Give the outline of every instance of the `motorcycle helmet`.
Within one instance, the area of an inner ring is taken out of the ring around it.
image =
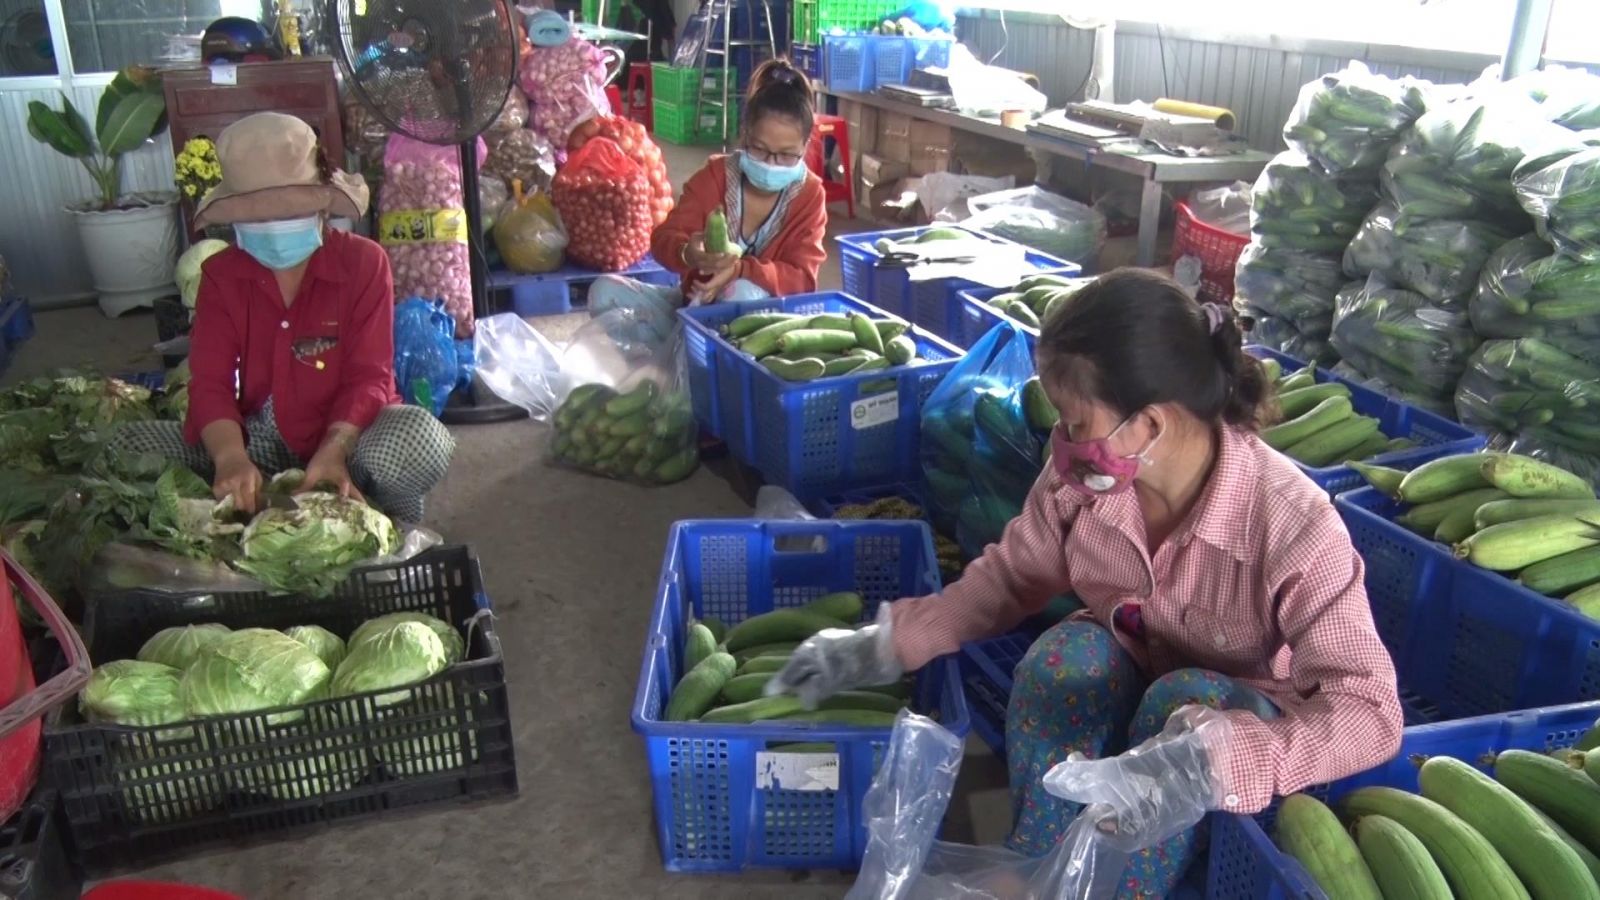
[[[241,17],[230,16],[217,19],[206,28],[201,43],[201,58],[207,64],[221,62],[238,63],[271,61],[280,58],[270,35],[259,22]]]

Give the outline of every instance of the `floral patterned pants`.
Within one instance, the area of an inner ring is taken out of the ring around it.
[[[1039,857],[1054,848],[1082,807],[1046,793],[1040,779],[1075,750],[1092,759],[1113,756],[1159,733],[1172,713],[1184,705],[1250,710],[1265,718],[1277,718],[1277,709],[1264,695],[1223,675],[1200,669],[1175,670],[1149,683],[1109,631],[1092,622],[1063,621],[1041,635],[1017,667],[1008,709],[1006,743],[1015,826],[1007,844],[1016,851]],[[1121,900],[1157,900],[1170,894],[1204,846],[1203,825],[1135,855],[1126,870],[1117,897]]]

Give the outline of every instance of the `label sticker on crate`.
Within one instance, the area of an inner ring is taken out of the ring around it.
[[[834,791],[839,790],[839,757],[837,753],[794,753],[758,751],[756,755],[757,788],[761,790]]]
[[[898,401],[900,396],[896,390],[853,402],[851,406],[851,424],[853,429],[862,430],[895,421],[899,418]]]

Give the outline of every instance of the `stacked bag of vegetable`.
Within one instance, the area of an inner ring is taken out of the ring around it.
[[[1031,341],[1009,322],[995,328],[976,344],[926,401],[922,421],[921,466],[929,487],[930,510],[937,530],[955,533],[963,554],[976,558],[988,544],[997,542],[1006,524],[1017,516],[1045,461],[1049,431],[1058,417],[1035,374]]]
[[[1275,157],[1257,179],[1252,194],[1251,243],[1241,255],[1235,271],[1235,307],[1258,323],[1251,339],[1308,361],[1328,364],[1336,359],[1327,342],[1332,328],[1335,295],[1345,282],[1341,258],[1346,246],[1376,202],[1378,169],[1393,143],[1424,109],[1423,83],[1374,75],[1359,63],[1305,85],[1283,134],[1292,149]]]
[[[1455,387],[1480,339],[1471,327],[1466,311],[1435,305],[1420,294],[1391,286],[1375,273],[1364,282],[1351,282],[1336,296],[1335,315],[1330,342],[1343,361],[1333,371],[1364,382],[1422,408],[1452,416]]]

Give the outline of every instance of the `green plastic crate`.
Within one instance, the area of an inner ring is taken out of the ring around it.
[[[792,8],[791,31],[792,43],[811,45],[820,44],[820,23],[816,0],[796,0]]]
[[[704,90],[706,96],[719,98],[726,75],[726,69],[706,69],[703,81],[699,67],[677,67],[655,62],[652,66],[652,90],[654,99],[681,106],[692,106]]]
[[[675,104],[663,101],[659,96],[654,99],[653,112],[654,136],[678,145],[719,144],[725,139],[721,131],[721,109],[709,105],[703,108],[696,123],[696,105],[692,102],[685,104]],[[736,133],[738,126],[738,109],[736,105],[730,112],[728,125],[730,138]]]
[[[793,6],[791,35],[793,43],[808,44],[821,44],[821,36],[836,29],[845,33],[864,32],[875,28],[887,17],[904,8],[904,0],[796,0]]]

